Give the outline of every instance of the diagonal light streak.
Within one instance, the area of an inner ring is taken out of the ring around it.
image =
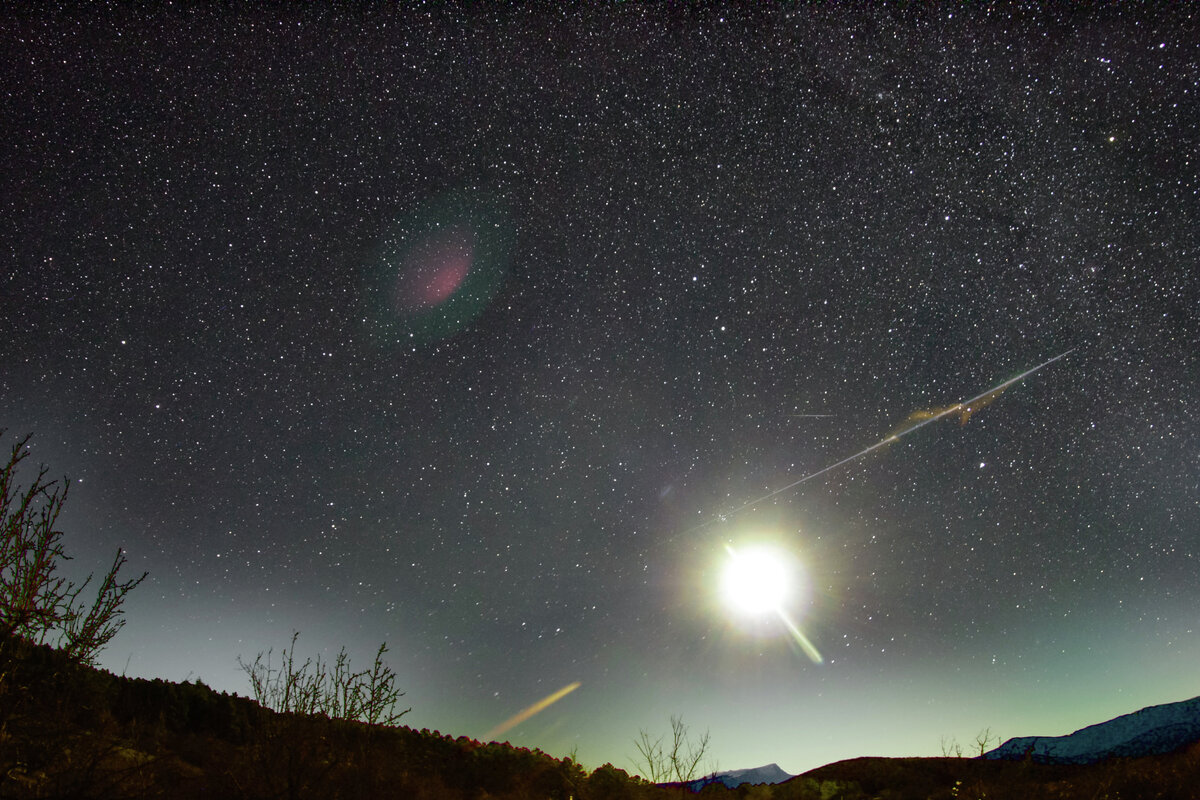
[[[484,741],[490,741],[537,714],[580,687],[581,683],[577,681],[570,684],[555,692],[523,710],[491,730],[483,737]]]
[[[972,404],[996,394],[1017,383],[1074,352],[1074,347],[966,400],[946,408],[901,430],[858,452],[759,497],[753,499],[729,511],[723,513],[689,529],[683,533],[688,533],[705,528],[719,520],[724,520],[731,516],[861,458],[879,449],[895,442],[907,435],[927,425],[952,414],[970,412]]]

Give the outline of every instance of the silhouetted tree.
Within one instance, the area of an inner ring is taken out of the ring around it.
[[[1000,744],[1000,737],[992,733],[989,726],[978,733],[973,743],[974,747],[978,749],[978,755],[983,756],[993,744]],[[955,757],[962,758],[964,754],[964,748],[954,737],[941,736],[941,749],[943,757]]]
[[[43,465],[28,488],[22,489],[17,482],[17,469],[28,455],[28,435],[15,443],[0,475],[0,677],[2,681],[5,643],[14,636],[39,644],[50,643],[83,663],[93,664],[98,653],[124,625],[121,606],[127,594],[146,577],[146,573],[135,579],[120,582],[117,576],[127,559],[119,549],[113,563],[102,579],[96,596],[90,606],[80,597],[94,576],[90,575],[79,585],[56,573],[61,563],[68,560],[61,541],[63,533],[55,527],[69,491],[69,481],[47,481],[48,469]]]
[[[959,744],[956,738],[943,735],[941,738],[941,751],[943,757],[954,757],[959,758],[963,757],[963,750],[961,744]]]
[[[1000,737],[992,733],[990,727],[980,731],[977,735],[974,742],[979,751],[978,755],[981,757],[988,751],[993,743],[997,745],[1000,743]]]
[[[63,678],[73,668],[93,664],[97,655],[125,624],[121,607],[126,595],[147,576],[121,581],[117,577],[126,560],[121,550],[100,582],[95,598],[89,603],[82,597],[94,575],[77,584],[58,573],[62,563],[68,560],[57,524],[69,490],[69,482],[47,480],[48,469],[42,465],[29,485],[22,487],[18,473],[28,454],[29,435],[16,441],[0,471],[0,797],[15,789],[36,796],[86,797],[112,792],[117,785],[129,787],[127,772],[110,785],[97,777],[98,764],[116,757],[115,745],[101,737],[81,735],[77,729],[81,720],[100,726],[105,720],[90,710],[91,696]]]
[[[646,770],[645,777],[654,783],[675,782],[686,784],[696,779],[700,773],[700,766],[708,750],[710,736],[708,730],[694,739],[689,728],[680,717],[673,715],[670,719],[671,731],[655,739],[644,730],[640,730],[638,738],[634,742],[639,754],[638,767]],[[705,772],[715,772],[715,766]]]

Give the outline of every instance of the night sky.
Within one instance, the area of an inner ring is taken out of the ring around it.
[[[711,755],[723,770],[775,762],[791,773],[857,755],[940,755],[942,736],[1061,734],[1141,707],[1200,695],[1200,12],[1185,3],[1036,12],[941,4],[885,12],[866,5],[758,10],[628,5],[514,12],[494,6],[327,13],[311,10],[134,12],[121,5],[5,13],[0,22],[0,428],[33,436],[30,459],[74,480],[62,523],[73,571],[104,570],[118,545],[148,578],[128,599],[127,626],[101,657],[108,670],[250,692],[236,661],[299,636],[300,656],[348,651],[364,666],[384,639],[414,727],[480,738],[525,707],[577,681],[579,688],[499,738],[630,770],[637,731],[665,732],[671,714],[711,736]],[[718,592],[724,562],[765,542],[792,577],[793,592],[755,618],[736,613]],[[753,502],[1069,351],[1024,379],[811,480]],[[821,656],[806,654],[785,616]]]

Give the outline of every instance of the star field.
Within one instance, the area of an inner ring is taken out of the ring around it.
[[[235,657],[283,645],[299,629],[301,649],[369,656],[386,639],[413,726],[476,737],[574,681],[580,688],[504,735],[515,743],[630,769],[638,729],[662,730],[673,713],[712,735],[712,756],[727,770],[775,762],[791,773],[858,755],[938,755],[940,736],[1061,734],[1142,706],[1196,696],[1200,597],[1200,21],[1191,7],[1036,10],[939,4],[913,9],[608,7],[509,11],[497,6],[353,11],[135,9],[114,4],[6,14],[0,30],[0,428],[32,435],[33,458],[75,481],[62,520],[73,569],[101,569],[118,545],[148,578],[127,603],[128,625],[101,658],[107,669],[249,693]],[[807,659],[778,625],[750,631],[721,610],[717,587],[723,547],[762,539],[782,545],[804,568],[810,591],[794,615],[825,661]],[[964,424],[951,415],[817,479],[744,508],[751,501],[883,440],[916,411],[947,408],[1072,348],[1073,353],[1003,391]]]

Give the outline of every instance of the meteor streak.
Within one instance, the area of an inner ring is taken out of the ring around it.
[[[490,731],[483,737],[485,741],[490,741],[537,714],[575,690],[581,686],[581,682],[573,682],[518,713]]]
[[[688,532],[699,530],[719,520],[723,521],[735,514],[863,457],[879,449],[896,442],[901,438],[935,421],[950,415],[958,415],[962,424],[966,423],[971,414],[991,402],[1006,389],[1072,353],[1077,348],[1072,348],[966,400],[948,407],[928,412],[920,412],[910,417],[908,421],[918,420],[868,447],[815,472],[809,474],[692,528]]]

